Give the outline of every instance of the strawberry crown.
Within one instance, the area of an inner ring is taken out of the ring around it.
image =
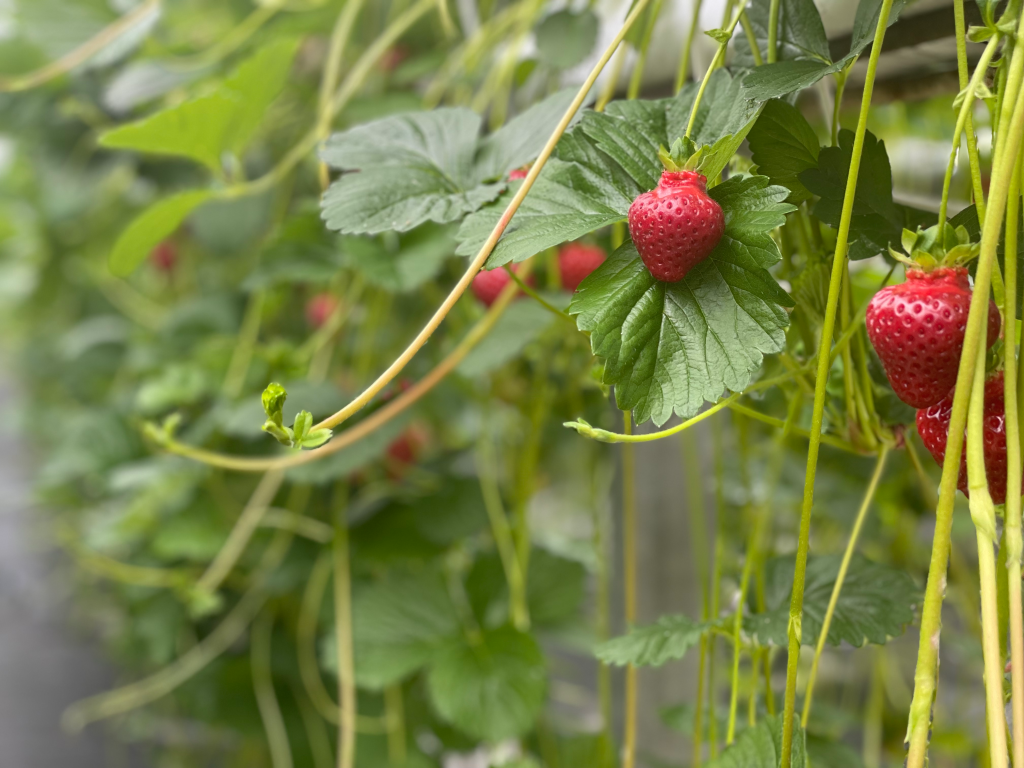
[[[704,165],[705,159],[704,151],[706,146],[697,147],[690,137],[682,137],[675,140],[668,150],[662,145],[659,150],[658,155],[666,171],[672,172],[693,171],[700,171]]]
[[[971,237],[965,227],[961,225],[956,227],[947,222],[924,229],[919,228],[915,231],[903,229],[901,240],[902,252],[890,247],[889,252],[893,258],[911,267],[929,271],[942,267],[962,266],[978,256],[980,249],[980,243],[971,241]]]

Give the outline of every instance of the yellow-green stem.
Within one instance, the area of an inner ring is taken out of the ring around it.
[[[868,485],[849,538],[824,617],[806,687],[801,724],[806,729],[809,720],[816,678],[821,656],[828,637],[830,626],[853,554],[854,554],[862,527],[865,521],[885,466],[890,446],[883,444],[879,451],[874,471]]]
[[[339,502],[333,547],[335,628],[337,647],[338,690],[341,713],[341,720],[338,736],[338,768],[351,768],[355,765],[357,702],[354,675],[354,663],[352,635],[351,584],[347,521],[346,516],[347,500],[343,498]],[[348,489],[340,488],[337,493],[346,494]]]
[[[979,221],[984,220],[985,204],[976,134],[974,129],[973,116],[969,114],[965,125],[971,180]],[[964,0],[954,0],[955,35],[958,67],[959,86],[962,91],[968,85],[968,64],[966,46]]]
[[[706,508],[699,454],[695,432],[684,436],[681,446],[684,460],[684,474],[686,479],[690,524],[690,535],[694,567],[697,573],[700,584],[702,602],[701,621],[708,622],[710,614],[710,562],[708,556],[708,538],[706,526]],[[700,768],[703,757],[703,733],[704,687],[708,638],[703,633],[700,637],[697,688],[695,697],[693,742],[691,764],[695,768]]]
[[[698,27],[699,19],[703,0],[694,0],[690,26],[688,30],[678,69],[674,90],[677,94],[686,83],[688,78],[693,41]]]
[[[727,47],[743,12],[742,4],[734,13],[725,31],[724,41],[719,46],[702,80],[692,106],[686,130],[685,137],[691,137],[699,107],[711,76],[716,69],[724,62]]]
[[[821,443],[830,357],[827,352],[832,343],[837,309],[845,268],[850,227],[869,110],[878,62],[893,0],[883,0],[880,11],[864,81],[861,108],[855,133],[850,166],[837,236],[825,314],[822,326],[815,385],[810,436],[790,611],[786,687],[783,712],[783,727],[780,764],[782,768],[790,768],[793,742],[794,717],[797,677],[802,636],[803,593],[805,580],[816,467]]]
[[[777,61],[778,57],[778,34],[780,11],[780,0],[770,0],[769,11],[769,24],[767,46],[767,59],[768,63],[773,63]]]
[[[636,621],[637,576],[636,545],[636,523],[635,448],[627,443],[622,450],[623,537],[624,587],[624,619],[627,627],[632,627]],[[629,665],[626,670],[625,695],[625,718],[622,768],[633,768],[635,764],[637,721],[637,671],[635,665]],[[630,412],[623,412],[624,431],[627,435],[633,431]]]
[[[663,5],[663,0],[653,0],[646,24],[638,50],[638,56],[631,77],[627,92],[627,99],[636,99],[639,95],[651,40]]]
[[[272,768],[292,768],[293,762],[286,727],[274,688],[271,664],[273,615],[270,611],[264,611],[254,623],[251,635],[251,671],[254,690],[260,715],[263,723],[269,749]]]

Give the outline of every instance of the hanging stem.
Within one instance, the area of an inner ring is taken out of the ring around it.
[[[1022,612],[1021,578],[1022,542],[1021,498],[1022,468],[1018,395],[1020,362],[1015,359],[1017,341],[1015,332],[1007,331],[1005,341],[1004,390],[1008,472],[1006,502],[1005,544],[1010,616],[1011,698],[1013,738],[1013,764],[1015,768],[1024,768],[1024,616]],[[1005,226],[1005,253],[1017,254],[1021,167],[1024,162],[1024,153],[1020,155],[1011,179]],[[1004,316],[1009,328],[1015,328],[1016,308],[1017,265],[1014,257],[1005,260]]]
[[[638,57],[633,70],[627,92],[627,99],[634,99],[638,97],[646,64],[649,47],[663,4],[663,0],[653,0],[647,21],[638,50]]]
[[[686,39],[678,68],[674,91],[678,93],[686,83],[688,78],[693,42],[697,31],[702,4],[703,0],[694,0],[690,26],[687,32]]]
[[[781,764],[782,768],[789,768],[791,763],[796,688],[802,632],[803,595],[806,571],[815,478],[826,398],[826,388],[830,367],[828,350],[832,344],[838,303],[844,276],[850,226],[869,109],[877,66],[893,0],[883,0],[865,77],[861,107],[857,125],[835,249],[825,314],[822,327],[815,386],[807,464],[790,610],[787,679],[784,701]]]
[[[879,451],[875,467],[849,538],[824,617],[806,687],[801,725],[806,729],[809,719],[815,683],[820,660],[828,635],[831,622],[844,582],[846,574],[856,548],[860,533],[883,472],[889,452],[889,445],[883,444]]]
[[[769,25],[767,47],[767,59],[768,63],[773,63],[777,61],[778,55],[778,33],[780,10],[780,0],[770,0],[769,13]]]
[[[702,474],[695,432],[683,437],[682,443],[690,522],[690,533],[693,559],[700,583],[702,602],[702,622],[708,622],[710,615],[710,562],[708,556],[708,538],[706,526],[706,510]],[[703,737],[704,683],[708,645],[708,634],[702,634],[699,643],[699,661],[697,685],[695,700],[693,745],[691,763],[693,768],[700,768],[703,757]]]
[[[714,459],[715,495],[714,560],[710,585],[711,595],[710,620],[717,619],[720,613],[721,580],[724,557],[724,541],[723,530],[725,502],[724,497],[724,450],[721,424],[720,420],[711,421]],[[716,635],[710,635],[708,642],[708,728],[710,757],[713,761],[718,754],[717,713],[717,691],[715,681],[715,665]]]
[[[635,448],[627,443],[622,450],[623,528],[625,619],[627,627],[632,627],[636,621],[637,572],[636,551],[636,500],[635,477]],[[635,665],[629,665],[626,670],[625,693],[625,720],[622,768],[634,768],[635,760],[637,721],[637,671]],[[625,434],[632,434],[631,414],[627,410],[623,417]]]
[[[981,177],[981,168],[972,114],[968,114],[965,127],[972,185],[979,221],[984,220],[985,206],[984,194]],[[954,0],[955,35],[958,67],[959,86],[962,91],[968,85],[968,65],[966,45],[964,4],[963,0]]]
[[[251,669],[256,700],[268,742],[272,768],[292,768],[293,761],[285,724],[274,688],[271,665],[271,647],[273,623],[273,614],[269,611],[265,611],[255,620],[251,635]]]
[[[352,639],[351,582],[346,512],[347,500],[341,498],[333,548],[335,629],[337,641],[338,690],[341,713],[341,724],[338,735],[338,768],[353,768],[355,763],[357,707]],[[339,489],[339,493],[344,494],[346,489]]]
[[[1003,659],[1001,655],[996,585],[997,579],[994,548],[997,537],[995,512],[986,474],[984,448],[985,356],[979,352],[976,357],[973,383],[969,405],[967,443],[967,462],[970,510],[976,529],[978,548],[979,576],[981,589],[984,671],[990,762],[992,768],[1006,768],[1007,763],[1005,714],[1002,695]],[[985,335],[988,317],[982,317],[980,334]]]
[[[990,195],[982,230],[981,248],[950,419],[949,435],[943,467],[929,572],[922,610],[920,636],[914,695],[909,715],[908,730],[909,747],[907,768],[923,768],[926,759],[936,682],[942,604],[951,538],[952,514],[963,444],[962,435],[966,425],[968,404],[976,359],[981,352],[982,322],[986,317],[993,270],[1014,166],[1024,130],[1024,102],[1017,99],[1024,63],[1024,51],[1018,46],[1014,52],[999,120],[1000,126],[990,187]],[[1024,31],[1024,14],[1018,24],[1018,38]]]
[[[720,43],[715,55],[702,80],[692,106],[686,130],[685,137],[691,137],[702,98],[712,74],[724,61],[728,43],[732,36],[743,12],[743,7],[741,3],[740,6],[733,15],[731,20],[725,31],[724,42]]]

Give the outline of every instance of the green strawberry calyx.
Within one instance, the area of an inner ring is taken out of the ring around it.
[[[693,171],[700,172],[703,166],[705,159],[704,151],[706,146],[697,147],[690,137],[682,137],[675,140],[670,148],[660,147],[658,155],[666,171],[671,172]]]
[[[902,233],[901,242],[902,251],[889,247],[889,253],[894,259],[911,267],[928,272],[940,267],[952,267],[963,266],[978,256],[980,249],[980,242],[972,242],[969,232],[962,225],[955,227],[947,222],[924,229],[919,228],[915,231],[904,229]]]

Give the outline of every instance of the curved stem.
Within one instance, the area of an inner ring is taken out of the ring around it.
[[[622,450],[623,540],[625,609],[624,614],[626,627],[632,627],[636,621],[637,576],[636,545],[636,527],[635,448],[627,443]],[[634,768],[635,759],[637,724],[637,671],[635,665],[627,666],[625,688],[625,720],[622,768]],[[625,433],[629,435],[632,431],[631,414],[627,411],[623,415]]]
[[[944,178],[938,218],[939,223],[945,222],[946,218],[951,182],[959,151],[963,132],[968,124],[976,90],[983,79],[999,42],[1000,36],[996,33],[989,41],[965,90],[963,102],[959,111],[954,131],[953,145]],[[977,201],[979,217],[979,221],[983,221],[984,202],[983,197],[978,197]]]
[[[797,677],[802,634],[803,593],[805,580],[816,469],[822,434],[827,384],[830,367],[830,357],[827,353],[832,343],[839,297],[845,272],[849,233],[870,104],[872,98],[875,75],[893,0],[883,0],[863,86],[863,96],[854,141],[837,237],[824,319],[822,326],[815,385],[810,436],[790,611],[786,690],[784,700],[780,767],[789,768],[792,754],[794,717]]]
[[[639,94],[647,59],[648,52],[653,33],[663,5],[663,0],[653,0],[647,22],[638,49],[638,56],[633,69],[627,92],[627,99],[636,99]]]
[[[983,223],[981,247],[950,420],[949,435],[943,467],[930,565],[923,605],[914,695],[909,716],[908,728],[909,746],[907,768],[923,768],[926,760],[935,691],[942,604],[950,546],[953,507],[963,447],[962,433],[966,425],[967,409],[976,358],[981,352],[981,323],[986,316],[991,282],[1013,168],[1020,145],[1024,124],[1024,99],[1018,103],[1017,97],[1024,68],[1024,53],[1019,46],[1014,51],[1000,118],[1000,127],[985,219]],[[1018,27],[1018,36],[1024,32],[1024,14]]]
[[[778,429],[788,429],[788,433],[810,439],[813,432],[813,422],[811,430],[806,430],[794,426],[781,419],[776,418],[747,407],[738,403],[730,403],[730,409]],[[861,455],[863,452],[850,443],[830,435],[819,435],[819,442],[850,453]]]
[[[454,288],[432,317],[403,353],[360,395],[338,412],[317,424],[314,429],[335,427],[363,408],[386,386],[396,377],[423,346],[450,311],[490,255],[511,219],[516,212],[549,158],[559,140],[582,105],[598,76],[632,25],[645,8],[649,0],[638,0],[632,11],[583,84],[531,168],[527,176],[482,247]],[[421,3],[433,4],[433,0],[421,0]]]
[[[92,38],[59,59],[31,72],[10,77],[0,78],[0,92],[14,92],[26,90],[39,86],[69,72],[84,63],[148,16],[159,11],[161,0],[145,0],[145,1],[107,26]]]
[[[809,720],[816,678],[820,660],[828,635],[832,618],[841,592],[847,571],[858,542],[860,533],[884,470],[890,447],[884,443],[879,450],[876,465],[855,520],[836,578],[820,631],[811,668],[806,686],[803,711],[801,722],[802,727],[806,728]]]
[[[735,11],[729,24],[725,30],[726,35],[723,41],[719,46],[702,80],[692,106],[686,130],[684,137],[691,137],[697,114],[702,98],[712,74],[724,61],[727,47],[743,12],[742,2],[739,8]]]
[[[674,90],[677,94],[686,83],[688,78],[692,48],[698,26],[701,9],[703,0],[694,0],[690,26],[688,30],[677,73]]]
[[[1024,766],[1024,618],[1022,614],[1021,565],[1024,542],[1022,538],[1022,468],[1018,388],[1020,384],[1018,362],[1015,358],[1017,341],[1015,332],[1007,332],[1005,342],[1004,389],[1008,471],[1007,480],[1005,541],[1010,619],[1011,697],[1013,739],[1013,766]],[[1021,153],[1011,178],[1005,228],[1005,253],[1017,254],[1021,172],[1024,161],[1024,153]],[[1003,315],[1014,328],[1017,311],[1017,266],[1015,257],[1005,260],[1005,287]]]
[[[340,723],[340,712],[338,706],[328,693],[321,677],[318,662],[316,633],[321,606],[332,569],[331,553],[325,550],[317,559],[311,571],[303,593],[297,624],[297,653],[300,676],[307,696],[322,718],[335,725]]]
[[[255,696],[268,743],[272,768],[292,768],[293,762],[287,731],[274,687],[271,665],[271,650],[273,623],[273,614],[269,611],[264,611],[254,623],[251,635],[251,669]]]

